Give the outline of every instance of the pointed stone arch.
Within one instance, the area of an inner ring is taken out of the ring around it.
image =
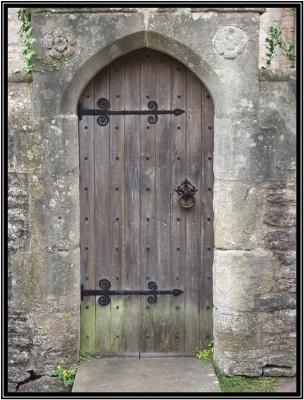
[[[79,67],[67,84],[62,96],[59,112],[61,114],[72,114],[76,112],[78,99],[84,88],[93,77],[103,68],[118,58],[128,53],[141,48],[147,47],[169,55],[185,65],[189,69],[201,80],[208,90],[213,100],[215,107],[215,113],[225,113],[225,95],[224,84],[219,78],[217,74],[203,57],[189,47],[182,43],[169,37],[153,31],[140,31],[125,36],[104,47],[102,47]]]

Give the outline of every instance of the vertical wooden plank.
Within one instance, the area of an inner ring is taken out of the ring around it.
[[[123,194],[124,180],[124,117],[121,115],[113,115],[110,119],[110,199],[109,205],[111,238],[110,243],[111,267],[111,273],[110,275],[113,289],[122,289],[122,252],[123,238],[124,216],[124,198]],[[122,341],[124,327],[124,323],[127,311],[124,300],[122,296],[111,296],[111,344],[110,351],[115,353],[123,351],[124,347]],[[121,58],[110,64],[110,105],[111,109],[121,110],[125,108],[124,95],[124,80],[125,68],[123,60]],[[115,190],[118,186],[122,190]]]
[[[82,273],[82,283],[85,289],[95,288],[95,268],[94,245],[94,160],[95,156],[94,135],[94,120],[89,116],[84,116],[79,123],[79,145],[80,167],[80,240],[81,267]],[[95,352],[95,298],[92,296],[85,296],[81,306],[81,343],[80,350],[86,352]],[[94,107],[94,82],[91,82],[84,91],[79,101],[86,108]]]
[[[109,214],[110,195],[109,178],[109,125],[102,127],[98,125],[96,117],[90,116],[91,119],[95,124],[95,202],[94,206],[95,210],[95,252],[96,274],[94,285],[98,288],[100,279],[111,279],[110,268],[110,248],[111,244],[110,239]],[[98,296],[96,296],[96,351],[103,353],[109,351],[110,345],[110,306],[100,306],[98,302]],[[109,98],[109,68],[105,67],[95,78],[95,101],[94,108],[97,108],[97,102],[99,98]]]
[[[155,219],[155,193],[156,189],[155,180],[155,144],[156,124],[150,124],[146,116],[141,116],[140,134],[141,178],[141,213],[140,217],[141,221],[141,288],[146,289],[149,281],[155,281],[155,258],[156,254]],[[141,73],[141,109],[147,109],[148,102],[155,100],[155,52],[151,49],[143,49],[140,51]],[[143,302],[141,311],[143,315],[142,346],[140,350],[144,352],[154,352],[154,328],[155,323],[154,316],[155,305],[148,303],[146,297],[143,297]]]
[[[123,253],[124,251],[123,286],[126,289],[138,289],[141,283],[140,260],[140,242],[141,238],[140,227],[140,181],[141,177],[140,164],[140,115],[125,115],[125,156],[124,160],[125,176],[125,187],[120,189],[124,190],[125,202],[125,232]],[[142,296],[130,295],[125,297],[126,308],[124,318],[124,338],[125,346],[124,350],[130,352],[138,351],[141,340],[141,331],[142,313],[140,313]],[[126,55],[125,80],[125,105],[126,109],[133,110],[139,109],[140,105],[140,68],[139,51]]]
[[[200,321],[200,348],[206,347],[212,339],[213,325],[213,298],[212,291],[213,287],[212,278],[213,256],[214,246],[213,223],[213,186],[214,188],[213,165],[214,109],[212,99],[204,85],[202,85],[202,152],[203,162],[202,177],[202,225],[201,230],[202,244],[201,242],[202,250],[201,264],[202,266],[202,277]]]
[[[171,226],[170,209],[172,192],[171,177],[171,143],[170,115],[160,115],[157,123],[156,136],[156,190],[155,194],[156,198],[156,256],[155,260],[156,266],[156,280],[159,289],[166,289],[171,287],[172,282],[172,278],[170,254],[170,234]],[[171,350],[172,346],[172,322],[171,318],[172,296],[159,295],[155,309],[155,319],[156,323],[154,332],[155,352],[166,352]],[[156,53],[156,100],[160,109],[170,109],[171,81],[170,70],[171,58],[163,54]]]
[[[185,312],[185,325],[186,329],[185,340],[185,352],[193,352],[199,350],[199,320],[201,284],[200,268],[201,240],[201,205],[199,200],[201,196],[201,165],[202,151],[201,118],[201,82],[188,69],[187,74],[187,156],[186,162],[188,179],[195,185],[198,190],[195,195],[196,200],[196,204],[186,212],[186,263],[185,267],[186,281],[186,288],[185,299],[186,303]]]
[[[171,287],[185,290],[185,250],[186,238],[185,223],[186,211],[177,204],[178,196],[174,193],[171,197],[171,256],[172,278]],[[186,130],[187,112],[177,117],[173,116],[171,119],[171,189],[173,191],[186,178]],[[184,316],[185,293],[174,299],[174,303],[171,310],[172,316],[172,351],[177,352],[184,352],[185,331]],[[174,61],[172,64],[172,92],[171,109],[180,108],[186,111],[186,68],[180,63]]]

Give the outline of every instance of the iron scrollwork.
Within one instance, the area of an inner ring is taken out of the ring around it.
[[[105,126],[109,123],[110,115],[148,115],[148,122],[151,124],[155,124],[158,120],[158,115],[163,114],[172,114],[176,116],[183,114],[186,111],[178,108],[176,108],[173,110],[159,110],[158,105],[156,101],[149,101],[147,105],[149,110],[110,110],[110,104],[108,100],[104,98],[100,98],[97,102],[98,109],[85,109],[79,104],[78,111],[78,116],[80,121],[83,115],[98,115],[97,122],[100,126]]]
[[[111,290],[111,282],[106,279],[101,279],[99,282],[100,289],[95,290],[93,289],[84,289],[82,284],[81,291],[81,300],[83,300],[83,297],[92,295],[99,296],[98,301],[99,305],[103,306],[107,306],[110,302],[110,295],[143,295],[147,296],[147,301],[151,304],[155,304],[157,301],[157,295],[167,294],[171,294],[173,296],[179,296],[184,292],[180,289],[164,290],[159,290],[156,283],[151,280],[148,284],[148,290]]]
[[[194,196],[198,189],[186,178],[175,190],[175,191],[179,197],[178,202],[179,205],[184,208],[190,208],[194,206],[196,201]]]

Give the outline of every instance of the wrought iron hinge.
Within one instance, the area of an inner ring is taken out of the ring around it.
[[[158,110],[158,104],[154,101],[150,101],[147,106],[148,106],[149,110],[110,110],[110,104],[108,100],[104,98],[100,98],[97,102],[98,109],[87,109],[83,108],[81,104],[78,105],[78,117],[80,121],[83,115],[98,115],[97,122],[100,126],[106,126],[109,122],[109,115],[148,115],[148,121],[150,124],[154,124],[157,122],[159,114],[172,114],[176,116],[183,114],[186,111],[178,108],[176,108],[173,110]]]
[[[148,296],[147,301],[152,304],[157,302],[157,295],[170,294],[173,296],[179,296],[184,292],[180,289],[162,290],[157,289],[157,284],[152,281],[148,283],[148,290],[110,290],[111,286],[111,282],[106,279],[101,279],[99,282],[99,287],[102,289],[84,289],[83,285],[81,285],[81,300],[83,300],[84,296],[100,296],[98,302],[101,306],[105,306],[109,304],[111,295],[143,295]]]

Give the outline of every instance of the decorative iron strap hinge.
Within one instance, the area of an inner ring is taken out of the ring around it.
[[[158,290],[156,283],[152,281],[148,283],[148,290],[110,290],[111,286],[111,282],[106,279],[102,279],[98,282],[101,289],[93,290],[95,289],[84,289],[83,285],[81,285],[81,302],[85,296],[99,296],[98,303],[102,306],[107,306],[110,302],[110,295],[143,295],[148,296],[147,301],[152,304],[157,302],[157,295],[170,294],[174,296],[178,296],[184,292],[180,289],[164,290]]]
[[[178,108],[176,108],[173,110],[158,110],[158,104],[154,101],[149,101],[148,106],[149,110],[110,110],[110,104],[108,100],[104,98],[100,98],[97,102],[98,109],[88,109],[82,108],[81,104],[78,105],[78,117],[81,121],[83,115],[98,115],[97,122],[100,126],[106,126],[109,122],[109,115],[149,115],[148,120],[149,124],[154,124],[157,122],[159,114],[173,114],[176,116],[183,114],[186,111]]]

